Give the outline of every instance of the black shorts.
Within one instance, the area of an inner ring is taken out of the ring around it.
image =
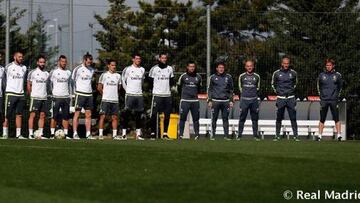
[[[87,96],[76,94],[75,97],[75,111],[80,111],[83,107],[86,110],[92,110],[93,108],[93,96],[91,95],[92,96]]]
[[[14,113],[17,115],[22,115],[23,113],[24,108],[25,104],[25,97],[23,96],[18,96],[10,95],[6,94],[5,99],[5,115],[7,119],[11,118],[11,117]]]
[[[144,111],[144,100],[143,96],[134,96],[126,95],[125,98],[125,110]]]
[[[70,116],[70,98],[53,98],[51,107],[52,109],[51,119],[52,118],[58,120],[69,120]]]
[[[2,115],[3,109],[3,97],[0,97],[0,112]]]
[[[40,100],[32,98],[30,100],[30,104],[29,111],[32,112],[46,112],[48,111],[48,107],[47,104],[48,106],[47,100]]]
[[[325,122],[327,115],[328,109],[330,108],[333,119],[335,122],[335,123],[339,121],[339,111],[338,102],[336,101],[320,101],[320,122],[323,123]]]
[[[102,101],[100,106],[100,110],[99,114],[112,115],[117,115],[119,111],[119,104],[117,103],[106,102]]]

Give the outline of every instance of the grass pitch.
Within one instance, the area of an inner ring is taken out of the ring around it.
[[[340,191],[360,189],[360,146],[358,142],[342,142],[328,141],[316,142],[308,141],[296,142],[284,140],[279,142],[265,141],[257,142],[250,140],[241,141],[205,140],[195,141],[191,140],[173,141],[79,141],[57,140],[0,140],[0,202],[292,202],[284,200],[283,195],[284,190],[302,190],[306,191],[325,190],[336,190]]]

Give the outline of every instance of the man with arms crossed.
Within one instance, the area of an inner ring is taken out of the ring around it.
[[[320,103],[321,108],[320,111],[319,133],[318,140],[319,141],[321,140],[324,127],[324,122],[325,122],[328,110],[330,108],[332,115],[333,119],[335,122],[337,134],[337,138],[340,142],[342,140],[341,131],[341,124],[339,120],[339,109],[338,105],[339,97],[342,87],[343,82],[342,77],[340,73],[335,71],[335,61],[331,59],[326,59],[325,64],[326,68],[325,71],[319,74],[317,83],[319,95],[321,100]]]
[[[281,68],[277,70],[273,73],[272,80],[272,87],[274,91],[277,95],[276,108],[277,106],[276,125],[276,133],[274,141],[280,140],[280,134],[281,124],[284,117],[285,109],[287,109],[291,123],[295,141],[300,141],[298,138],[298,130],[296,118],[296,105],[295,90],[297,82],[297,72],[290,68],[290,58],[286,56],[282,58]]]
[[[135,114],[136,130],[136,139],[143,140],[141,136],[141,132],[142,122],[141,117],[144,110],[144,103],[143,92],[142,88],[145,75],[145,69],[141,65],[141,56],[138,54],[134,54],[132,57],[132,65],[125,68],[122,73],[122,83],[126,93],[125,98],[125,116],[122,133],[122,138],[126,140],[126,130],[128,126],[129,119],[129,115],[133,113]]]
[[[70,114],[70,99],[71,77],[71,71],[66,69],[67,63],[67,59],[65,55],[61,55],[58,60],[58,65],[55,69],[50,72],[49,80],[50,84],[50,88],[52,93],[52,113],[50,127],[51,134],[51,138],[53,138],[55,133],[56,126],[58,121],[62,122],[62,126],[64,129],[64,133],[67,139],[72,139],[68,135],[69,122]],[[61,108],[61,113],[59,112]]]
[[[43,132],[46,114],[48,110],[47,103],[47,86],[49,77],[49,73],[45,70],[46,60],[44,56],[39,56],[37,59],[37,68],[29,72],[27,82],[27,91],[30,96],[30,109],[29,107],[30,114],[28,122],[29,132],[29,139],[34,139],[34,133],[33,131],[34,127],[34,120],[37,114],[39,114],[38,127],[39,132],[41,137],[43,138]]]
[[[216,73],[210,76],[210,81],[208,89],[208,105],[211,109],[212,121],[212,131],[210,136],[210,140],[215,140],[216,128],[216,124],[218,117],[220,111],[221,111],[223,123],[224,133],[224,139],[229,140],[229,116],[230,110],[233,106],[233,80],[230,74],[225,73],[225,63],[218,63],[216,67]]]
[[[118,93],[121,87],[121,75],[118,73],[116,73],[116,61],[111,59],[107,61],[107,65],[108,71],[101,74],[97,87],[97,89],[102,96],[100,108],[99,131],[99,139],[103,139],[104,119],[105,121],[106,116],[111,116],[112,120],[112,139],[120,139],[117,136],[118,123],[119,103],[119,95]]]
[[[75,92],[75,111],[73,119],[73,139],[80,139],[77,130],[80,113],[83,107],[85,111],[85,115],[86,139],[92,139],[91,134],[91,111],[94,107],[93,102],[93,95],[92,82],[95,71],[92,67],[93,59],[92,55],[88,54],[83,56],[83,63],[74,69],[71,76],[73,83]]]
[[[195,135],[195,139],[199,139],[199,120],[200,114],[199,110],[200,106],[198,98],[198,94],[201,88],[202,80],[201,76],[196,72],[196,64],[192,61],[188,61],[186,73],[182,74],[179,79],[177,85],[178,91],[181,95],[180,106],[179,137],[182,140],[184,131],[185,125],[189,111],[191,111],[192,116]]]
[[[6,74],[6,78],[5,101],[5,119],[3,125],[3,137],[6,138],[8,137],[8,130],[9,120],[12,114],[16,113],[16,120],[15,118],[16,126],[16,138],[21,139],[26,139],[21,135],[22,115],[25,103],[24,88],[24,83],[26,79],[26,74],[27,70],[26,66],[22,64],[23,62],[23,54],[20,52],[14,52],[14,61],[6,66],[5,70]]]
[[[240,100],[240,114],[237,139],[239,140],[241,139],[248,111],[250,111],[251,118],[254,138],[256,141],[260,141],[258,134],[259,107],[258,92],[260,88],[260,76],[254,72],[254,61],[248,59],[245,63],[245,70],[247,71],[239,76],[239,87],[241,95]]]

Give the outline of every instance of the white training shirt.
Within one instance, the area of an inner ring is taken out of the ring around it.
[[[56,68],[50,72],[50,74],[49,78],[51,83],[52,89],[52,94],[54,98],[69,98],[70,94],[71,75],[71,71],[66,69],[64,70],[59,67]]]
[[[31,82],[32,87],[30,96],[35,99],[42,100],[46,100],[47,98],[47,84],[49,77],[49,73],[46,71],[39,68],[37,68],[29,72],[28,77],[28,82]]]
[[[0,67],[0,97],[4,96],[3,95],[3,82],[6,82],[3,80],[7,79],[5,77],[5,68],[1,66]]]
[[[6,88],[5,92],[10,95],[17,96],[24,96],[24,82],[26,79],[26,73],[27,69],[25,65],[19,65],[14,62],[8,64],[5,69],[6,75]]]
[[[170,66],[165,67],[167,68],[161,69],[157,64],[156,66],[152,67],[149,73],[149,77],[153,78],[154,79],[153,84],[153,90],[152,92],[154,96],[162,96],[166,97],[171,96],[170,83],[170,79],[174,77],[173,68]]]
[[[122,83],[123,87],[125,90],[127,95],[141,96],[143,93],[142,87],[145,75],[145,69],[142,67],[136,67],[133,65],[132,65],[125,68],[122,73]]]
[[[74,82],[75,88],[75,93],[79,95],[90,96],[92,95],[92,84],[91,86],[93,76],[95,72],[95,70],[91,67],[85,67],[82,63],[81,65],[77,67],[74,69],[71,77]]]
[[[112,73],[109,71],[106,72],[101,74],[101,75],[99,79],[99,83],[103,85],[103,88],[102,101],[107,102],[113,103],[117,103],[119,102],[118,93],[121,83],[121,75],[118,73]]]

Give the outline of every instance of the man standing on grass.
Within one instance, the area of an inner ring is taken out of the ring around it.
[[[251,116],[252,124],[254,139],[259,142],[258,128],[259,112],[259,107],[258,92],[260,88],[260,76],[254,72],[254,61],[248,59],[245,63],[245,70],[247,71],[239,76],[239,87],[241,95],[240,100],[240,114],[237,140],[240,140],[242,136],[244,125],[249,110]]]
[[[225,73],[225,63],[218,63],[216,67],[216,73],[210,76],[210,82],[208,88],[208,105],[211,109],[212,121],[212,131],[210,136],[210,140],[215,140],[216,128],[216,124],[218,117],[220,111],[221,111],[223,123],[224,133],[224,139],[230,140],[229,135],[229,116],[230,110],[233,106],[233,80],[230,74]]]
[[[298,138],[298,130],[296,118],[296,105],[295,90],[297,82],[297,72],[290,68],[290,58],[286,56],[282,58],[281,68],[277,70],[273,73],[272,80],[271,84],[274,91],[277,95],[276,108],[277,106],[276,125],[276,133],[274,141],[280,140],[280,134],[281,124],[284,117],[285,109],[287,109],[290,119],[295,141],[300,141]]]
[[[56,126],[58,121],[62,122],[62,126],[64,129],[64,133],[67,139],[72,139],[68,135],[69,122],[70,112],[70,99],[71,77],[71,71],[66,69],[67,63],[67,59],[65,55],[61,55],[58,60],[58,65],[55,69],[50,72],[49,80],[50,84],[50,88],[52,93],[52,106],[51,104],[52,111],[50,127],[51,134],[51,138],[53,138],[55,133]],[[59,112],[61,108],[61,113]]]
[[[27,82],[27,91],[30,96],[30,109],[29,107],[30,114],[28,122],[29,132],[29,139],[33,139],[34,137],[33,131],[34,127],[34,120],[37,114],[39,114],[38,127],[39,132],[41,137],[43,138],[43,131],[45,122],[46,112],[48,111],[47,102],[47,86],[49,77],[49,73],[45,70],[46,60],[44,56],[39,56],[37,59],[37,68],[29,72]]]
[[[335,71],[335,61],[331,59],[326,59],[325,64],[326,68],[325,71],[319,74],[317,82],[318,91],[321,99],[320,103],[321,107],[320,111],[319,134],[317,141],[321,140],[324,127],[324,122],[325,122],[328,110],[330,108],[332,115],[333,119],[335,122],[337,134],[337,138],[340,142],[342,140],[341,131],[341,124],[339,120],[339,108],[338,104],[339,98],[341,91],[343,82],[342,77],[340,73]]]
[[[152,67],[149,73],[150,82],[152,85],[152,95],[153,93],[151,112],[151,137],[152,139],[156,138],[156,134],[158,129],[158,116],[160,113],[164,113],[164,132],[162,136],[163,139],[169,139],[167,132],[168,132],[168,128],[170,119],[170,115],[172,110],[172,106],[171,87],[175,85],[174,78],[173,68],[167,64],[168,57],[166,53],[160,53],[159,56],[158,64]]]
[[[77,131],[79,118],[82,107],[85,111],[85,116],[86,138],[88,139],[92,139],[91,132],[91,111],[94,107],[93,100],[93,95],[92,82],[94,75],[95,71],[92,67],[93,61],[93,56],[88,53],[83,56],[83,63],[74,69],[72,73],[72,79],[74,87],[75,92],[75,111],[73,119],[73,139],[80,139]]]
[[[130,115],[135,115],[136,135],[136,140],[141,140],[145,139],[141,135],[142,121],[141,117],[144,110],[144,104],[143,91],[142,87],[144,82],[145,74],[145,69],[141,65],[141,56],[138,54],[133,54],[132,59],[132,65],[125,68],[122,73],[122,83],[126,93],[125,96],[125,117],[123,125],[122,134],[122,139],[127,139],[126,135],[126,131],[128,126]]]
[[[6,76],[5,69],[1,64],[0,66],[0,121],[2,122],[4,121],[3,110],[3,97],[6,85]],[[2,54],[0,51],[0,61],[2,61],[3,52]]]
[[[8,138],[8,132],[9,120],[15,112],[17,118],[15,119],[16,125],[16,138],[21,139],[27,139],[21,135],[22,117],[23,112],[25,103],[24,89],[24,85],[26,80],[27,67],[21,63],[23,63],[23,54],[20,52],[14,52],[14,61],[6,66],[5,70],[6,76],[5,102],[5,119],[3,125],[3,138]]]
[[[117,137],[118,122],[119,104],[119,95],[118,93],[121,87],[121,75],[118,73],[116,73],[116,60],[109,59],[107,65],[108,71],[101,74],[97,87],[97,89],[102,96],[100,108],[99,131],[99,139],[103,139],[104,119],[105,121],[106,116],[111,116],[112,122],[112,139],[118,139],[121,137]]]
[[[198,94],[200,91],[202,83],[202,79],[200,75],[196,71],[196,63],[190,60],[187,64],[186,73],[182,74],[179,79],[177,84],[178,92],[181,94],[180,107],[179,135],[179,139],[182,139],[184,131],[185,125],[189,111],[190,111],[192,116],[195,135],[195,139],[199,139],[199,120],[200,114],[199,110],[200,106],[198,98]]]

